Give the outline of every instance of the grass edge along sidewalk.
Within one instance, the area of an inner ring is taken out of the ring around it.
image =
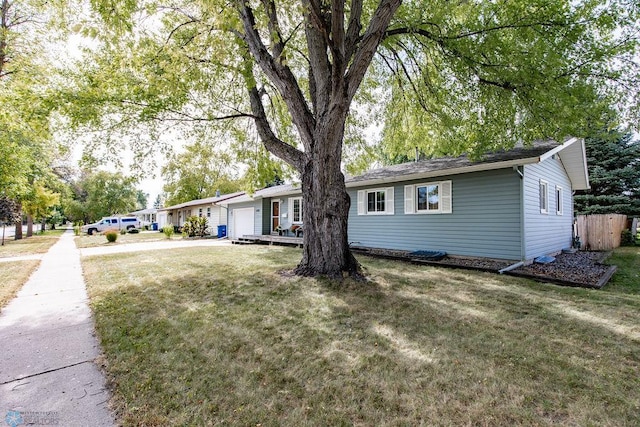
[[[239,425],[414,425],[418,424],[469,425],[637,425],[640,420],[640,290],[624,276],[639,258],[637,251],[628,263],[618,263],[625,283],[618,282],[618,273],[604,290],[564,288],[496,274],[409,265],[387,260],[360,258],[371,282],[364,284],[351,282],[338,290],[332,282],[281,274],[294,266],[301,253],[296,249],[280,247],[229,247],[87,257],[82,260],[98,331],[105,353],[105,366],[115,393],[114,404],[124,425],[197,425],[227,423]]]

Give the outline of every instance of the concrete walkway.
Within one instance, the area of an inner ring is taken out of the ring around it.
[[[0,313],[0,417],[0,424],[14,425],[109,426],[115,425],[115,418],[107,406],[111,395],[105,387],[105,378],[94,361],[102,353],[96,339],[78,252],[73,241],[73,232],[68,230],[42,259],[41,264],[15,298]]]

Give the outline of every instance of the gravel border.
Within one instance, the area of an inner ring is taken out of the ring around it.
[[[542,264],[535,263],[521,266],[509,271],[504,271],[504,274],[531,279],[541,282],[573,287],[580,287],[600,289],[608,282],[618,267],[603,264],[604,260],[609,256],[611,252],[589,252],[581,251],[574,253],[562,253],[555,256],[556,260],[552,263]],[[449,255],[438,261],[426,260],[412,257],[409,251],[362,247],[352,247],[353,252],[376,257],[411,262],[415,264],[474,270],[497,273],[517,262],[509,260],[451,256]]]

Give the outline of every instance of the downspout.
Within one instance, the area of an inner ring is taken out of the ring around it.
[[[498,271],[500,275],[501,274],[505,274],[504,273],[512,270],[522,266],[524,265],[524,261],[520,261],[516,263],[502,269]]]
[[[526,249],[525,222],[525,209],[524,186],[524,166],[514,166],[514,170],[516,171],[520,178],[520,230],[521,250],[521,254],[520,259],[525,261]],[[508,271],[512,266],[502,269]],[[501,269],[500,273],[502,273]]]

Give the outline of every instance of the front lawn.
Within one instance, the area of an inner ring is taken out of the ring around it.
[[[46,253],[52,245],[56,243],[61,234],[62,234],[67,230],[61,229],[56,230],[46,230],[43,235],[39,233],[27,238],[25,232],[23,239],[19,240],[14,240],[13,237],[5,239],[5,244],[0,247],[0,257],[10,257]],[[0,226],[0,234],[2,230]]]
[[[164,233],[156,231],[145,231],[132,234],[128,233],[124,234],[119,234],[115,243],[109,243],[103,233],[97,233],[90,236],[83,233],[79,236],[75,237],[76,246],[81,249],[82,248],[102,246],[110,246],[114,244],[122,244],[144,242],[166,240],[168,240]],[[171,238],[175,240],[184,238],[179,233],[173,235]]]
[[[28,279],[34,270],[36,269],[40,262],[39,260],[27,260],[23,261],[9,261],[0,263],[1,278],[0,281],[0,309],[6,305],[15,295],[18,291]]]
[[[244,426],[315,425],[639,425],[640,419],[640,285],[615,285],[601,290],[563,288],[495,274],[418,266],[398,262],[359,257],[371,279],[369,284],[351,283],[341,290],[328,281],[294,277],[277,272],[293,268],[301,256],[298,249],[261,246],[228,246],[219,248],[191,248],[83,258],[83,266],[117,409],[124,425],[240,425]],[[633,254],[637,266],[640,253]]]

